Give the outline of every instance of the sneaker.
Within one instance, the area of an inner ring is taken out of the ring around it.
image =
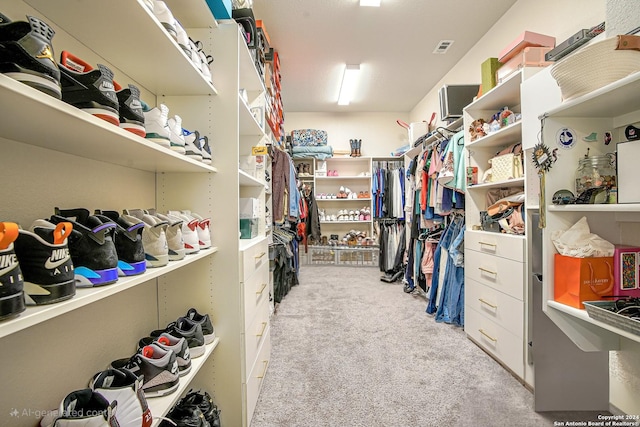
[[[116,282],[118,278],[118,257],[114,241],[116,224],[111,221],[103,221],[95,216],[91,215],[87,209],[81,208],[62,210],[56,207],[55,214],[51,216],[50,221],[55,224],[63,222],[69,222],[73,224],[73,229],[69,236],[69,249],[73,263],[76,282],[76,287],[91,287],[107,285]]]
[[[23,277],[17,256],[14,249],[14,243],[19,234],[19,228],[18,224],[11,222],[0,222],[0,320],[12,317],[25,310],[24,295],[24,286]]]
[[[176,115],[168,119],[167,124],[169,131],[170,149],[177,152],[181,154],[185,154],[185,139],[182,133],[182,120],[180,116]]]
[[[154,343],[166,350],[171,350],[175,353],[179,371],[179,376],[183,376],[187,374],[191,371],[192,364],[188,345],[186,339],[182,337],[180,338],[175,337],[167,333],[163,333],[158,337],[146,337],[141,339],[138,344],[138,348],[142,348],[153,343]]]
[[[102,395],[88,388],[75,391],[66,396],[57,410],[47,411],[45,415],[40,422],[40,427],[71,427],[75,426],[98,427],[117,427],[121,425],[115,415],[118,402],[114,401],[110,402]]]
[[[55,33],[51,27],[39,19],[31,16],[27,16],[28,21],[18,21],[14,22],[0,13],[0,72],[11,78],[58,99],[62,98],[60,82],[60,71],[55,59],[52,44],[52,39]]]
[[[164,1],[155,0],[154,3],[153,12],[156,17],[160,22],[165,29],[173,39],[177,41],[177,36],[176,21],[170,10],[167,6]]]
[[[208,314],[203,315],[199,314],[195,308],[190,308],[187,313],[185,317],[198,324],[200,324],[206,344],[211,344],[215,339],[215,331],[212,323]]]
[[[199,245],[200,249],[207,249],[211,247],[210,219],[206,217],[206,219],[195,213],[187,210],[182,211],[183,215],[190,219],[194,219],[198,220],[197,231],[199,241]]]
[[[24,280],[25,301],[27,305],[41,305],[59,302],[73,297],[76,292],[76,283],[74,275],[74,266],[68,245],[68,238],[72,233],[73,225],[69,222],[61,222],[56,225],[46,220],[35,220],[29,230],[20,229],[18,237],[14,243],[14,247]]]
[[[200,68],[201,72],[203,76],[208,82],[212,83],[212,76],[211,72],[210,65],[213,61],[213,57],[211,55],[207,55],[201,50],[199,50]]]
[[[169,108],[165,105],[161,104],[157,107],[150,108],[146,103],[142,102],[145,130],[146,133],[145,138],[157,143],[168,148],[171,146],[169,129],[167,125]]]
[[[182,220],[182,232],[186,254],[191,254],[199,252],[200,249],[198,233],[198,219],[188,217],[184,215],[179,211],[169,211],[167,216]]]
[[[142,348],[129,359],[119,359],[111,363],[111,368],[116,369],[128,369],[138,377],[143,376],[143,382],[142,389],[146,398],[165,396],[174,392],[178,389],[179,383],[178,366],[175,353],[170,350],[165,350],[156,344],[152,344]]]
[[[210,395],[205,390],[204,392],[198,391],[191,390],[178,402],[177,406],[186,407],[198,407],[211,427],[220,427],[220,411],[214,403]]]
[[[106,66],[99,64],[96,70],[87,63],[66,51],[62,51],[60,65],[62,92],[62,100],[71,105],[117,126],[120,124],[119,113],[119,104],[113,83],[114,73]]]
[[[182,406],[178,404],[173,407],[169,412],[166,417],[159,425],[158,427],[210,427],[210,424],[206,420],[204,415],[197,406]]]
[[[200,145],[200,138],[198,130],[193,132],[183,129],[183,134],[185,142],[186,155],[192,159],[202,161],[203,157]]]
[[[96,210],[94,215],[104,222],[113,222],[116,224],[114,241],[118,258],[118,273],[119,277],[132,276],[144,273],[146,270],[146,262],[142,236],[144,227],[144,223],[136,218],[126,218],[115,211],[104,211]]]
[[[201,325],[187,318],[181,317],[171,323],[163,330],[156,330],[151,332],[150,336],[155,338],[161,336],[162,333],[168,333],[177,338],[185,338],[189,347],[189,352],[192,359],[202,356],[205,351],[205,341]]]
[[[144,227],[142,236],[142,240],[145,253],[145,258],[147,262],[147,266],[152,268],[165,266],[169,263],[168,247],[166,233],[167,223],[149,214],[145,211],[140,209],[124,210],[124,216],[127,221],[132,222],[136,218],[144,223]]]
[[[178,20],[175,20],[176,36],[178,44],[183,50],[189,59],[191,60],[191,50],[189,42],[189,38],[184,28]]]
[[[212,156],[211,149],[209,145],[208,137],[205,135],[200,137],[200,147],[203,149],[201,150],[202,156],[202,162],[206,164],[212,164]]]
[[[144,115],[140,98],[140,91],[137,86],[130,84],[125,88],[121,87],[118,83],[114,81],[114,87],[119,105],[119,126],[124,129],[144,138],[146,135]]]
[[[120,426],[143,427],[150,427],[153,421],[151,412],[146,399],[142,391],[143,379],[137,376],[127,369],[108,369],[94,375],[90,383],[90,388],[96,393],[100,394],[109,402],[117,402],[117,415]]]
[[[168,224],[166,230],[166,236],[168,248],[169,261],[175,261],[184,259],[186,252],[182,229],[183,225],[183,220],[174,216],[157,213],[153,209],[148,212]]]

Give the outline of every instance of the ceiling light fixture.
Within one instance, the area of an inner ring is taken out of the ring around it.
[[[348,105],[350,102],[354,94],[360,70],[360,64],[351,65],[347,64],[344,71],[343,77],[338,100],[338,105]]]
[[[360,0],[360,6],[371,7],[380,7],[381,0]]]

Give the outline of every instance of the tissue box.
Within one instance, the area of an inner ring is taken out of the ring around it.
[[[612,296],[614,289],[614,257],[597,257],[577,258],[554,254],[554,297],[555,301],[580,309],[584,309],[583,302],[600,300],[605,296]]]
[[[239,217],[242,219],[256,219],[260,217],[260,208],[259,199],[255,198],[239,198]]]
[[[256,237],[258,234],[258,219],[240,218],[240,239],[250,239]]]
[[[616,245],[614,252],[614,268],[615,286],[613,290],[613,295],[618,296],[640,297],[640,290],[638,286],[639,278],[640,247],[621,245]]]

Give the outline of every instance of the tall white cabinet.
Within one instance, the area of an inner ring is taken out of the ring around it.
[[[166,397],[148,399],[154,416],[163,416],[188,388],[208,390],[221,410],[222,425],[248,426],[269,360],[268,253],[263,217],[256,239],[239,240],[239,197],[254,197],[265,202],[265,179],[251,177],[238,169],[239,156],[249,154],[252,146],[261,144],[265,135],[238,91],[246,88],[249,102],[258,102],[265,90],[234,21],[217,24],[203,0],[171,1],[166,2],[193,39],[199,40],[214,57],[213,85],[204,79],[142,1],[116,0],[107,7],[96,1],[59,1],[30,0],[3,5],[3,12],[15,20],[24,20],[26,14],[40,17],[56,29],[53,45],[56,57],[66,49],[92,64],[103,63],[112,69],[119,84],[133,83],[140,87],[143,100],[152,105],[163,103],[183,118],[183,126],[208,135],[213,152],[213,166],[189,159],[109,124],[0,74],[0,140],[4,154],[0,159],[4,181],[0,220],[18,222],[26,229],[34,219],[50,217],[54,207],[121,210],[134,208],[189,209],[211,219],[213,248],[104,287],[79,290],[73,299],[47,306],[30,307],[16,318],[0,322],[0,340],[3,350],[0,360],[0,411],[3,426],[36,426],[44,411],[55,409],[69,392],[86,387],[91,376],[107,367],[112,360],[134,354],[139,338],[185,314],[190,307],[212,316],[217,338],[202,357],[195,359],[193,372],[180,379],[180,390]]]

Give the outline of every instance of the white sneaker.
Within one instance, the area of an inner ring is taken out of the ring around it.
[[[150,211],[151,214],[157,217],[161,220],[167,222],[166,234],[168,249],[169,261],[183,260],[186,254],[182,230],[183,220],[179,218]]]
[[[142,390],[143,378],[137,376],[127,369],[109,369],[95,374],[90,383],[90,388],[104,397],[110,402],[117,401],[117,415],[120,426],[142,426],[151,425],[152,419],[152,415]]]
[[[183,221],[182,226],[182,231],[185,249],[185,253],[188,255],[189,254],[197,253],[200,249],[198,233],[197,229],[198,227],[198,220],[194,218],[190,218],[186,216],[179,211],[169,211],[167,216],[178,218]]]
[[[163,26],[168,33],[177,41],[176,21],[170,10],[164,2],[164,1],[155,0],[154,3],[153,13]]]
[[[199,138],[202,156],[202,162],[206,164],[212,164],[212,158],[211,149],[209,145],[208,138],[206,135]]]
[[[199,54],[199,50],[197,45],[196,42],[189,38],[189,48],[191,54],[186,56],[190,57],[191,61],[196,68],[200,69],[201,67],[201,60]]]
[[[191,132],[185,129],[182,129],[183,134],[185,143],[186,155],[191,158],[195,160],[203,161],[203,157],[202,150],[200,146],[200,136],[198,130]]]
[[[188,217],[197,219],[198,221],[197,234],[198,232],[199,245],[201,249],[207,249],[211,247],[210,219],[208,218],[204,218],[196,213],[192,212],[188,210],[183,210],[182,213]]]
[[[118,403],[116,401],[110,402],[102,395],[88,388],[80,390],[74,391],[67,395],[61,403],[57,410],[49,411],[45,415],[40,422],[40,427],[70,427],[74,426],[97,427],[111,427],[115,425],[121,425],[115,415]]]
[[[148,268],[159,267],[167,265],[169,261],[168,248],[166,233],[166,229],[169,224],[151,215],[140,209],[134,209],[132,210],[124,210],[124,218],[132,221],[136,218],[143,221],[145,225],[142,236],[143,245],[145,252],[145,256]]]
[[[213,61],[213,57],[205,54],[202,50],[199,50],[199,57],[201,62],[200,67],[202,73],[204,77],[208,82],[212,83],[212,76],[210,68],[210,65]]]
[[[176,115],[167,120],[167,126],[169,130],[170,145],[170,149],[177,152],[181,154],[186,154],[185,143],[185,139],[182,133],[182,120],[180,116]]]
[[[146,134],[145,138],[166,147],[171,147],[169,131],[167,125],[169,108],[165,105],[161,104],[157,107],[151,108],[145,103],[143,103],[143,112],[145,120],[145,128]]]
[[[177,37],[177,41],[179,45],[183,50],[189,59],[191,59],[191,49],[189,43],[189,38],[184,28],[177,19],[175,22]]]

